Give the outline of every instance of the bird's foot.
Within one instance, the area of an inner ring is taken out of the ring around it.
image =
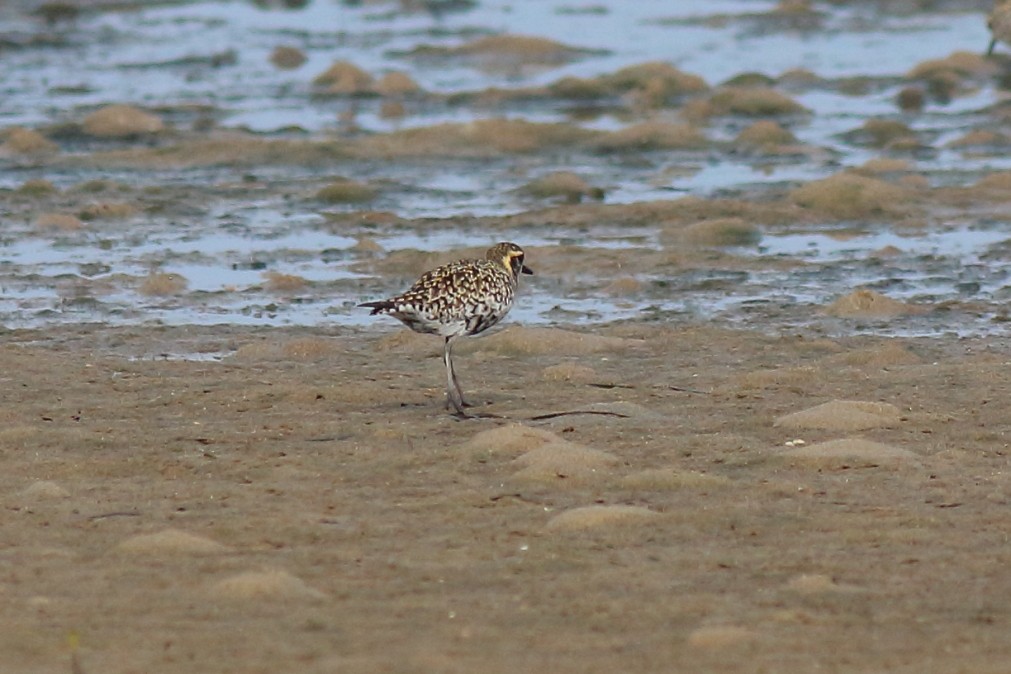
[[[490,413],[476,412],[478,413],[470,413],[458,410],[451,415],[459,420],[472,419],[501,419],[506,418],[501,415]]]
[[[457,401],[448,395],[445,402],[445,407],[447,410],[454,409],[459,412],[462,412],[462,408],[470,408],[476,406],[462,399]]]
[[[445,406],[451,415],[459,419],[488,418],[503,418],[499,415],[480,412],[468,412],[467,408],[473,408],[476,406],[463,400],[458,401],[451,398],[447,398]]]

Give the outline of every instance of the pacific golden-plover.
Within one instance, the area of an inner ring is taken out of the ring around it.
[[[386,300],[364,303],[357,306],[372,308],[371,315],[384,314],[396,318],[416,332],[440,335],[444,337],[444,361],[447,371],[447,409],[451,404],[459,417],[469,417],[464,408],[470,406],[465,402],[453,365],[451,352],[454,341],[461,336],[478,334],[498,323],[509,311],[513,304],[520,274],[533,274],[532,270],[524,265],[524,251],[514,243],[502,242],[488,249],[484,259],[461,260],[439,267],[424,274],[406,292]]]
[[[988,26],[992,34],[992,38],[990,43],[986,52],[988,56],[992,54],[997,42],[1000,41],[1011,44],[1011,1],[1007,0],[996,0],[995,5],[988,18]]]

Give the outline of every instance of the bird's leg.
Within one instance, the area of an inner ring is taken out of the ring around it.
[[[465,417],[469,416],[464,409],[467,405],[464,401],[460,387],[453,367],[451,351],[453,337],[445,337],[444,360],[447,370],[447,409],[452,405],[458,416]]]
[[[472,407],[472,404],[464,400],[462,388],[457,377],[454,365],[453,367],[451,356],[450,357],[448,365],[453,388],[455,388],[459,402],[462,407]],[[447,344],[447,348],[450,348]]]
[[[464,401],[463,395],[462,388],[460,384],[456,375],[455,369],[451,365],[452,381],[454,386],[457,392],[458,397],[462,406],[466,408],[467,407],[472,407],[473,405],[465,400]]]

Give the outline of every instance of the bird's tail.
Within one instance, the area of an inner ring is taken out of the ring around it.
[[[359,307],[369,308],[372,310],[369,315],[373,315],[394,309],[395,305],[392,301],[386,300],[369,302],[356,305]]]

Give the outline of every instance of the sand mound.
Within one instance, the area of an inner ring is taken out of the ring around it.
[[[154,147],[137,144],[127,149],[91,153],[87,165],[125,168],[132,167],[177,167],[218,166],[229,165],[255,167],[271,164],[289,165],[294,164],[318,166],[332,166],[335,158],[346,156],[353,151],[353,144],[347,141],[338,144],[332,141],[307,141],[299,139],[268,139],[234,131],[210,138],[196,137]]]
[[[857,366],[887,367],[901,365],[912,365],[922,363],[923,359],[911,351],[904,345],[896,340],[892,340],[882,346],[857,350],[833,355],[825,359],[827,364],[841,364]]]
[[[36,218],[35,225],[38,229],[47,232],[72,232],[82,230],[85,226],[83,221],[73,214],[55,213],[42,213]]]
[[[717,90],[708,101],[710,114],[717,115],[733,115],[763,117],[800,114],[809,112],[806,108],[789,97],[770,88],[759,86],[728,86]]]
[[[878,148],[883,148],[891,146],[896,143],[911,140],[915,143],[916,139],[915,132],[902,122],[890,119],[868,119],[859,127],[842,135],[851,143]]]
[[[131,106],[123,105],[109,105],[94,112],[85,117],[82,124],[84,132],[92,136],[110,138],[120,138],[161,132],[164,128],[164,124],[160,117]]]
[[[540,123],[517,119],[484,119],[466,123],[447,123],[408,129],[362,137],[349,146],[349,150],[366,158],[379,154],[391,159],[401,157],[454,156],[483,157],[503,153],[527,153],[579,144],[598,136],[599,132],[561,123]]]
[[[57,483],[52,481],[40,480],[33,483],[21,491],[19,495],[32,501],[51,500],[66,498],[70,495],[68,491]]]
[[[791,449],[780,453],[779,457],[793,464],[800,464],[833,469],[883,467],[899,467],[919,464],[919,457],[911,451],[884,444],[857,438],[845,438]]]
[[[137,207],[131,204],[122,202],[108,202],[102,201],[85,205],[78,213],[79,217],[83,220],[89,221],[94,220],[119,220],[126,219],[138,213]]]
[[[1011,171],[994,171],[982,177],[975,183],[974,188],[979,188],[973,191],[974,196],[981,193],[992,192],[991,196],[1003,201],[1009,197],[1008,192],[1011,192]]]
[[[544,444],[518,457],[513,463],[523,467],[512,475],[519,480],[556,483],[564,481],[570,483],[582,483],[599,480],[609,476],[613,468],[619,464],[618,458],[609,453],[561,440]]]
[[[358,95],[370,93],[373,80],[372,76],[355,64],[348,61],[339,61],[334,63],[325,71],[316,76],[312,83],[317,89],[329,94],[342,95]]]
[[[280,294],[291,294],[303,291],[309,286],[309,281],[304,277],[294,274],[289,274],[273,271],[267,271],[262,274],[264,281],[264,288],[270,292]]]
[[[841,173],[824,179],[812,181],[797,188],[790,193],[790,198],[795,204],[813,211],[819,216],[844,220],[880,216],[892,216],[904,214],[908,209],[913,195],[912,191],[874,178],[847,173]]]
[[[420,85],[412,78],[404,72],[396,71],[391,71],[382,76],[375,84],[375,90],[379,95],[394,97],[417,93],[421,91]]]
[[[882,319],[914,314],[922,314],[929,310],[925,307],[907,304],[887,297],[877,292],[865,289],[858,289],[850,294],[840,297],[825,308],[825,313],[829,315],[844,318],[877,318]]]
[[[786,145],[792,145],[797,143],[796,137],[789,131],[781,126],[778,122],[771,120],[759,120],[742,130],[734,140],[735,145],[747,149],[754,149],[773,148]]]
[[[601,76],[600,80],[606,83],[609,88],[618,93],[636,90],[659,90],[665,98],[704,91],[708,88],[704,80],[699,76],[682,71],[667,62],[651,61],[625,67],[611,74]]]
[[[315,337],[289,339],[280,342],[270,341],[255,342],[241,346],[232,356],[233,359],[249,362],[278,361],[306,361],[310,362],[323,360],[332,356],[339,350],[333,340]]]
[[[616,131],[605,134],[589,144],[593,149],[603,152],[615,152],[629,150],[664,150],[699,149],[707,146],[709,141],[700,129],[688,124],[657,121],[649,121],[632,125]]]
[[[996,73],[999,69],[999,64],[977,53],[964,51],[957,51],[944,58],[927,60],[916,65],[906,76],[910,79],[924,79],[931,80],[948,74],[952,74],[958,77],[974,77],[979,78],[988,77]]]
[[[521,65],[556,66],[593,54],[605,53],[571,47],[543,37],[535,36],[502,34],[481,37],[456,47],[450,47],[423,45],[403,55],[426,59],[442,59],[446,58],[459,59],[493,72],[508,71]]]
[[[325,594],[308,586],[300,579],[284,571],[272,570],[260,572],[246,572],[225,579],[212,586],[211,593],[219,598],[246,600],[251,599],[324,599]]]
[[[922,110],[926,101],[926,93],[923,87],[919,86],[908,86],[902,88],[897,94],[895,98],[895,102],[900,109],[905,112],[918,112]]]
[[[557,435],[549,431],[517,424],[512,424],[477,433],[460,447],[463,452],[482,455],[492,455],[503,454],[516,456],[550,443],[562,443],[567,442]]]
[[[327,204],[363,203],[374,200],[378,195],[378,190],[367,183],[341,178],[317,190],[314,198]]]
[[[556,531],[573,530],[575,531],[623,525],[644,521],[657,517],[658,513],[643,507],[620,505],[604,506],[598,505],[572,509],[559,514],[551,519],[546,526],[547,530]]]
[[[887,403],[859,401],[834,400],[814,407],[780,417],[774,422],[774,426],[790,429],[812,429],[850,431],[895,426],[900,422],[900,410],[895,406]]]
[[[1005,148],[1011,145],[1011,138],[1002,133],[990,130],[981,130],[977,129],[968,132],[960,137],[945,143],[945,147],[964,149],[967,148],[977,149],[996,148]]]
[[[595,380],[598,376],[595,370],[588,366],[570,362],[566,362],[547,367],[542,370],[542,376],[545,380],[552,381],[564,381],[578,383],[584,383]]]
[[[28,179],[17,188],[18,194],[24,195],[35,198],[52,195],[58,192],[58,190],[51,181],[44,179]],[[0,146],[0,156],[3,156],[2,146]]]
[[[13,127],[6,132],[4,141],[0,148],[0,156],[23,155],[38,155],[51,154],[58,151],[58,146],[40,133],[24,127]]]
[[[184,293],[187,289],[189,284],[187,279],[181,275],[176,273],[153,272],[143,279],[137,291],[144,295],[151,296],[165,296],[178,295]]]
[[[854,173],[861,175],[870,176],[888,174],[902,174],[912,172],[912,164],[907,160],[887,157],[870,159],[858,166],[851,169]]]
[[[623,488],[640,490],[671,491],[685,489],[698,489],[703,490],[728,486],[732,484],[731,480],[723,476],[713,475],[691,471],[683,471],[672,468],[661,468],[641,471],[625,476],[620,483]]]
[[[533,197],[540,199],[561,198],[570,203],[579,203],[584,197],[603,198],[603,191],[590,185],[586,180],[577,174],[569,171],[556,171],[540,177],[528,183],[520,188],[521,191]]]
[[[166,554],[197,555],[219,554],[229,551],[228,547],[205,537],[195,535],[175,529],[168,529],[155,533],[138,535],[125,540],[116,546],[117,551],[131,554],[146,555],[162,555]]]
[[[556,97],[580,100],[621,97],[631,108],[640,110],[661,108],[676,103],[678,99],[688,94],[704,91],[709,87],[702,78],[679,70],[670,64],[662,62],[647,62],[626,67],[616,72],[592,78],[564,77],[548,86],[547,90]]]
[[[288,70],[297,69],[306,62],[308,58],[303,51],[295,47],[287,46],[277,46],[271,53],[269,59],[274,66],[280,69]]]
[[[478,38],[453,50],[461,54],[476,54],[500,57],[517,57],[537,63],[552,63],[563,62],[579,54],[586,53],[584,50],[573,48],[552,40],[537,36],[513,35],[498,35]]]
[[[754,224],[737,217],[720,218],[692,223],[686,226],[668,225],[661,230],[660,239],[663,245],[707,247],[722,247],[753,246],[758,244],[762,237],[761,229]]]
[[[636,340],[582,333],[554,328],[528,327],[514,326],[486,338],[472,341],[474,351],[483,350],[509,355],[538,355],[542,354],[563,355],[582,355],[607,351],[621,350],[635,344]]]

